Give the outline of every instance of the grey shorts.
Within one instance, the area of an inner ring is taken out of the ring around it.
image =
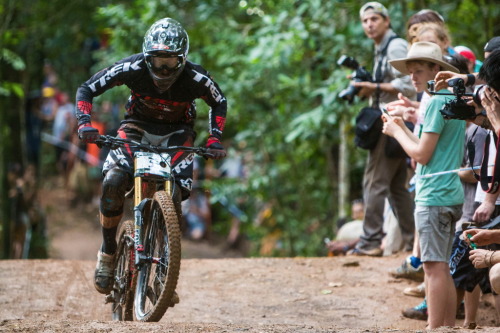
[[[455,233],[455,224],[460,218],[462,214],[462,205],[457,205],[453,206],[416,206],[415,211],[415,221],[418,232],[421,251],[421,262],[449,262]]]

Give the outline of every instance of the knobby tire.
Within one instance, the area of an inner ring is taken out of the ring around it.
[[[114,279],[114,287],[112,293],[112,297],[113,301],[111,302],[112,312],[112,319],[121,321],[122,320],[129,321],[133,320],[133,312],[134,296],[136,281],[136,277],[134,263],[134,247],[133,243],[134,231],[134,223],[129,220],[122,222],[118,235],[118,243],[115,262]]]
[[[143,242],[145,255],[149,257],[161,257],[161,262],[157,264],[153,263],[145,263],[138,269],[135,305],[135,314],[137,320],[149,322],[159,321],[171,304],[178,280],[180,268],[181,252],[181,236],[180,225],[172,198],[163,191],[157,191],[154,196],[149,208],[145,209],[143,221]]]

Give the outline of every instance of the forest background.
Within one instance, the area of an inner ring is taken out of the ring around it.
[[[28,96],[42,87],[44,63],[50,62],[58,74],[58,86],[73,97],[77,87],[95,72],[126,56],[141,52],[144,32],[158,18],[171,17],[182,23],[190,37],[189,59],[209,70],[226,95],[229,106],[224,140],[229,152],[243,157],[247,172],[244,180],[215,180],[206,185],[217,195],[235,198],[244,210],[242,230],[253,244],[259,244],[266,235],[275,235],[278,242],[270,255],[283,256],[312,256],[325,254],[323,238],[334,236],[336,220],[347,215],[350,201],[362,196],[361,182],[367,152],[354,147],[352,129],[356,113],[366,102],[358,101],[351,105],[337,98],[338,93],[348,86],[350,70],[336,65],[340,55],[351,55],[371,71],[373,43],[364,35],[359,18],[360,1],[342,0],[275,1],[271,0],[224,1],[220,0],[191,1],[143,0],[116,1],[106,0],[0,0],[0,227],[2,232],[0,257],[9,258],[12,210],[7,175],[14,162],[26,167],[29,159],[26,143],[26,111]],[[406,20],[414,13],[424,8],[434,9],[443,15],[452,37],[452,44],[469,46],[481,61],[484,45],[492,36],[500,35],[500,8],[495,0],[478,0],[448,1],[400,0],[396,1],[380,1],[389,9],[393,29],[404,38]],[[207,136],[206,129],[207,107],[202,102],[198,104],[197,143],[202,145]],[[42,154],[40,170],[36,179],[41,180],[54,173],[51,154]],[[100,98],[123,104],[129,93],[125,86],[106,93]],[[255,219],[264,207],[270,207],[267,223],[255,224]],[[222,223],[218,227],[225,233],[229,223]]]

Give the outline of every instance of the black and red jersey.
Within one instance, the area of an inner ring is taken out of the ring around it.
[[[210,136],[220,140],[225,123],[227,108],[227,102],[225,97],[217,84],[202,66],[187,61],[181,74],[168,90],[160,92],[153,82],[142,53],[122,59],[111,66],[97,73],[79,87],[76,97],[76,116],[80,125],[90,122],[93,98],[100,95],[114,86],[125,85],[132,91],[126,106],[126,115],[122,123],[134,123],[151,133],[161,135],[166,124],[188,124],[192,126],[196,115],[195,99],[201,98],[210,106],[209,123]]]

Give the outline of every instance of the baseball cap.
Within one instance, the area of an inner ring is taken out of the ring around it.
[[[366,12],[370,12],[372,13],[379,14],[385,17],[389,17],[389,15],[388,11],[385,6],[378,2],[369,2],[367,3],[361,7],[359,14],[360,14],[360,18],[362,19]]]
[[[487,42],[484,48],[484,52],[491,52],[495,50],[500,48],[500,36],[495,36],[497,37],[494,37]]]
[[[469,60],[472,64],[475,64],[476,60],[476,56],[475,55],[471,49],[465,46],[461,46],[455,46],[454,49],[457,53],[463,56]]]

